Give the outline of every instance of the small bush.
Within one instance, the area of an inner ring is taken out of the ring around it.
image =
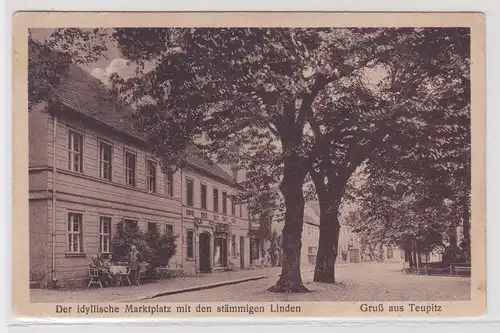
[[[169,260],[175,255],[177,247],[176,241],[177,237],[171,233],[167,232],[160,234],[156,228],[153,228],[146,233],[141,232],[137,225],[124,224],[122,221],[117,224],[117,230],[115,235],[112,240],[113,257],[120,261],[126,261],[132,245],[136,246],[138,251],[141,253],[142,261],[149,263],[148,270],[153,270],[158,267],[168,265]]]

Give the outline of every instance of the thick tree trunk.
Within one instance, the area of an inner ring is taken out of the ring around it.
[[[331,283],[335,283],[335,264],[338,253],[338,246],[340,225],[338,221],[338,210],[331,206],[328,208],[320,208],[320,234],[318,250],[316,261],[314,277],[314,282]]]
[[[301,241],[305,203],[302,190],[305,174],[301,176],[300,169],[294,168],[293,165],[285,161],[285,164],[281,186],[281,190],[284,196],[285,202],[285,222],[282,234],[283,239],[282,244],[283,253],[282,270],[280,277],[275,286],[267,289],[272,292],[308,292],[309,290],[303,285],[301,275],[300,265]]]

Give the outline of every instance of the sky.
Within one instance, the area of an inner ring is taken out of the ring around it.
[[[123,58],[118,49],[112,42],[107,45],[108,49],[104,57],[93,63],[81,67],[95,77],[101,80],[104,84],[109,85],[108,78],[112,73],[118,73],[121,77],[128,78],[132,77],[134,75],[135,69],[127,60]],[[41,41],[45,40],[51,33],[55,29],[31,29],[31,32],[34,39]]]

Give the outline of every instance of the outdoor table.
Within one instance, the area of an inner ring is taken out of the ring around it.
[[[112,275],[123,274],[127,274],[127,266],[111,266],[110,265],[109,270]]]

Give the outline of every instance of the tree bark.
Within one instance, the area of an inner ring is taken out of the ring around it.
[[[285,221],[282,233],[283,240],[282,243],[282,271],[279,279],[276,284],[267,290],[273,292],[309,292],[302,282],[300,267],[301,239],[303,224],[304,210],[305,202],[302,188],[305,176],[305,174],[297,164],[298,161],[288,157],[284,163],[283,178],[280,188],[284,196],[285,202]]]
[[[325,283],[335,283],[335,264],[338,253],[338,246],[340,225],[338,219],[338,204],[335,208],[336,203],[332,202],[327,202],[320,205],[320,234],[318,250],[316,261],[314,277],[313,281]]]

